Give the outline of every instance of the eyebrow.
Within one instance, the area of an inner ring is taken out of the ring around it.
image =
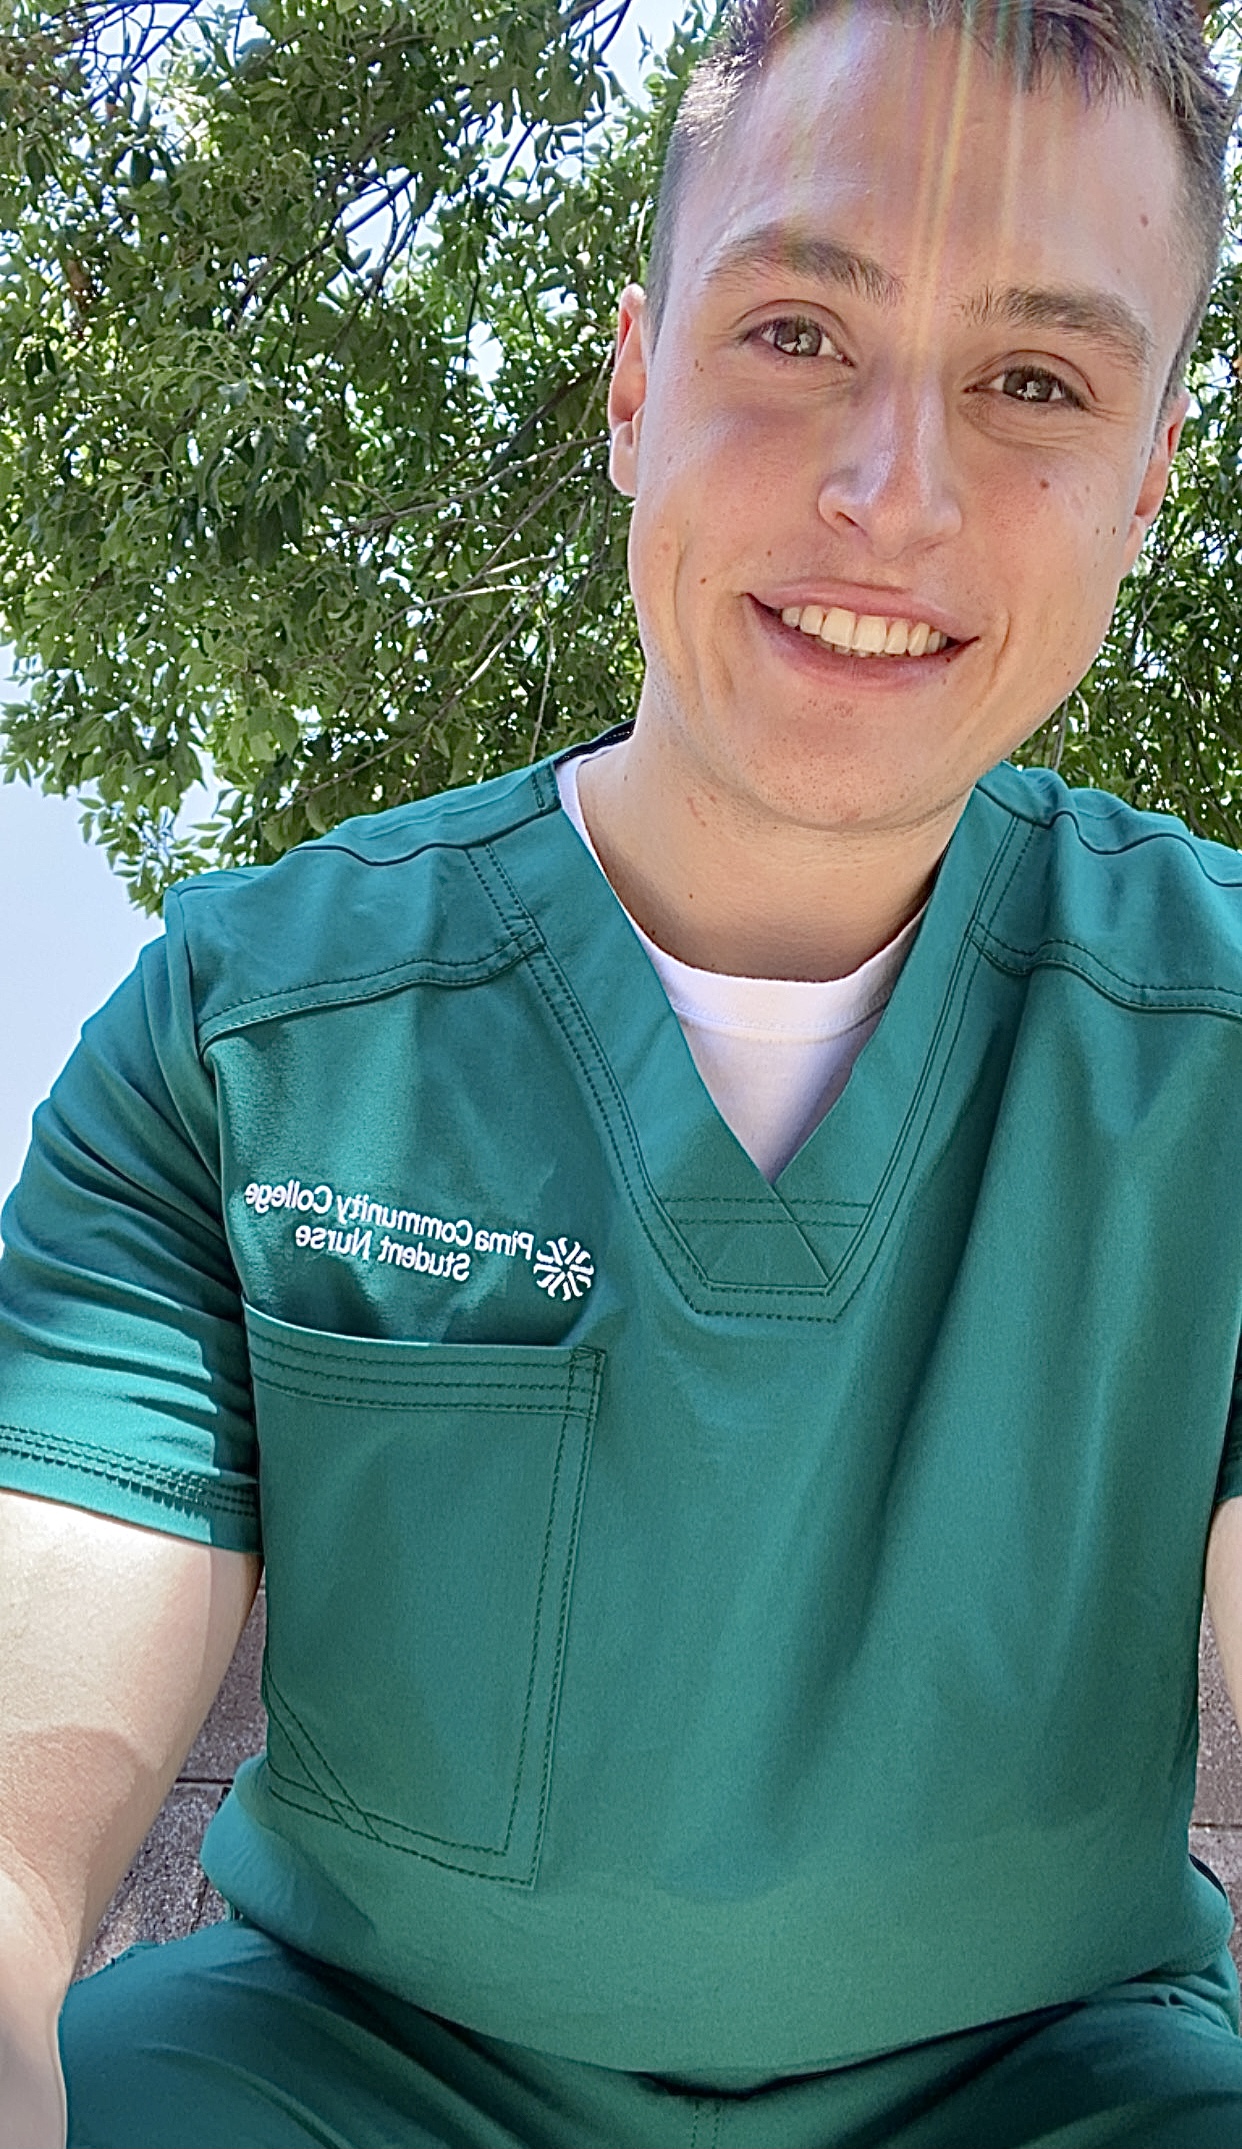
[[[1148,328],[1126,302],[1110,293],[1069,289],[1062,290],[1015,286],[996,291],[989,290],[965,309],[966,318],[975,326],[987,327],[996,324],[1053,328],[1083,336],[1107,350],[1130,371],[1143,377],[1149,371],[1154,355],[1154,340]]]
[[[892,306],[904,295],[904,281],[867,255],[824,236],[781,225],[767,226],[721,249],[708,266],[704,280],[711,284],[741,280],[750,270],[767,268],[787,271],[823,283],[850,288],[877,304]]]
[[[1113,294],[1089,289],[1011,286],[987,289],[962,308],[963,317],[972,327],[1025,326],[1059,329],[1100,345],[1132,373],[1146,375],[1154,357],[1154,338],[1144,322],[1126,302]],[[905,294],[906,281],[870,256],[823,235],[774,224],[723,247],[706,269],[705,281],[711,285],[739,281],[756,268],[784,271],[827,285],[846,288],[882,307],[894,307]]]

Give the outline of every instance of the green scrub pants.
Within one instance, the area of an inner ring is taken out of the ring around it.
[[[776,2149],[1174,2149],[1242,2149],[1242,2041],[1236,2031],[1236,1980],[1226,1955],[1195,1977],[1136,1980],[1072,2006],[1033,2013],[822,2073],[734,2087],[617,2072],[520,2048],[463,2030],[292,1952],[250,1925],[232,1921],[164,1945],[139,1947],[71,1990],[62,2020],[71,2149],[421,2149]]]

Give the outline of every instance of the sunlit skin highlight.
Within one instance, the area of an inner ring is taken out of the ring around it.
[[[867,7],[813,24],[780,50],[686,186],[659,339],[654,339],[636,286],[622,297],[610,410],[613,480],[634,498],[629,569],[648,668],[632,741],[582,772],[586,816],[618,894],[658,942],[701,967],[769,977],[843,975],[883,945],[921,903],[974,781],[1037,727],[1088,668],[1164,491],[1185,404],[1160,407],[1192,295],[1176,148],[1162,115],[1134,99],[1088,108],[1072,83],[1024,95],[974,46],[951,32],[928,33]],[[814,604],[929,621],[955,643],[931,658],[841,656],[779,619],[781,609]],[[844,276],[810,258],[828,242],[863,266]]]

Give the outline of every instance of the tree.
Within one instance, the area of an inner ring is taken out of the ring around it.
[[[83,797],[90,826],[149,908],[172,878],[208,862],[267,859],[349,814],[501,770],[632,713],[641,665],[624,579],[625,511],[605,480],[603,402],[615,292],[638,269],[664,130],[705,20],[694,8],[652,79],[651,111],[633,111],[609,83],[606,50],[628,0],[520,0],[492,15],[465,0],[253,1],[252,7],[66,0],[42,11],[0,0],[0,367],[11,390],[0,423],[0,622],[30,670],[29,698],[7,711],[6,769]],[[1199,399],[1173,501],[1093,673],[1028,753],[1242,843],[1242,632],[1237,267],[1223,276],[1191,373]],[[223,789],[218,818],[195,831],[173,826],[178,807],[206,765]]]
[[[247,16],[74,0],[50,14],[0,14],[0,218],[10,237],[0,269],[0,369],[12,388],[0,426],[0,618],[32,672],[29,701],[8,711],[8,768],[85,797],[94,829],[148,906],[172,876],[212,859],[266,859],[350,813],[495,771],[630,712],[638,655],[624,595],[624,519],[604,477],[603,390],[615,291],[638,266],[655,156],[654,130],[609,92],[605,51],[626,0],[523,0],[494,14],[451,0],[415,12],[398,0],[260,0]],[[227,793],[212,827],[176,835],[171,820],[206,759]]]

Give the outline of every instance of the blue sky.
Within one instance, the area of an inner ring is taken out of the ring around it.
[[[101,854],[81,840],[77,805],[12,784],[0,787],[0,1006],[5,1010],[0,1040],[0,1199],[5,1196],[17,1177],[29,1135],[30,1115],[74,1046],[83,1021],[107,997],[132,966],[141,945],[160,929],[135,911]],[[609,56],[615,71],[632,91],[638,88],[640,32],[660,50],[683,11],[677,0],[636,0]],[[9,666],[0,657],[0,679]]]

